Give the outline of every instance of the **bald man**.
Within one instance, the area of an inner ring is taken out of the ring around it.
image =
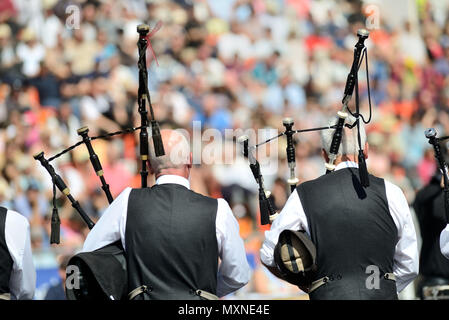
[[[189,176],[192,165],[192,155],[187,139],[177,131],[169,130],[160,130],[166,154],[157,158],[150,143],[150,172],[155,175],[156,183],[152,188],[134,189],[126,188],[107,209],[86,239],[83,250],[90,252],[120,240],[125,250],[128,268],[128,286],[137,300],[176,300],[180,299],[187,300],[213,299],[224,296],[242,287],[250,280],[251,272],[246,257],[243,242],[239,235],[238,224],[227,202],[223,199],[215,199],[203,196],[190,190]]]

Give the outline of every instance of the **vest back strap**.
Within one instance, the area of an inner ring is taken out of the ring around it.
[[[389,280],[396,281],[396,278],[394,274],[392,273],[385,273],[384,276],[385,279]]]
[[[149,291],[147,286],[143,285],[141,286],[140,286],[131,291],[128,295],[128,299],[131,300],[132,300],[136,297],[141,294]],[[207,300],[217,300],[219,299],[218,296],[203,290],[197,290],[196,289],[195,294]]]
[[[211,293],[207,292],[203,290],[196,290],[195,293],[199,296],[205,299],[210,300],[217,300],[219,299],[218,296],[215,295]]]
[[[0,300],[9,300],[11,299],[10,294],[11,293],[2,293],[4,294],[0,294]]]
[[[427,286],[422,289],[423,291],[423,295],[425,300],[449,300],[449,285],[439,285],[435,286]]]
[[[328,282],[329,281],[329,277],[327,276],[325,276],[313,282],[312,283],[311,285],[308,293],[310,293],[317,289]],[[389,280],[396,281],[396,278],[394,274],[392,273],[385,273],[384,276],[385,279]]]
[[[144,285],[143,285],[141,286],[140,286],[131,291],[128,295],[128,299],[131,300],[132,300],[137,296],[148,291],[148,287]]]
[[[325,276],[325,277],[319,279],[315,281],[313,281],[311,285],[308,293],[310,293],[317,289],[329,281],[329,277]]]

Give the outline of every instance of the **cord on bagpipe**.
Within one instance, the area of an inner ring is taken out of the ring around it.
[[[443,180],[444,188],[443,186],[444,196],[444,205],[446,220],[447,223],[449,223],[449,171],[448,166],[444,158],[442,147],[440,143],[448,139],[449,137],[443,137],[437,138],[437,131],[433,128],[429,128],[425,130],[425,135],[428,140],[429,144],[433,146],[434,150],[434,154],[439,166],[443,176]]]
[[[347,79],[344,92],[344,96],[342,100],[342,109],[336,113],[338,118],[335,131],[332,140],[328,156],[328,161],[326,164],[326,174],[332,173],[335,169],[334,163],[338,156],[341,143],[343,136],[343,128],[346,127],[351,129],[357,126],[357,137],[359,150],[358,155],[359,172],[360,182],[363,187],[369,187],[369,178],[362,143],[361,145],[360,122],[362,120],[366,124],[370,122],[372,117],[372,110],[370,92],[367,50],[363,42],[369,37],[369,32],[364,29],[359,29],[357,33],[359,39],[355,46],[353,62],[349,73]],[[362,63],[363,59],[365,59],[367,82],[368,98],[370,113],[368,121],[360,113],[360,108],[358,84],[358,71]],[[355,88],[355,113],[351,112],[348,106],[353,94]],[[354,124],[345,124],[348,114],[356,118]]]
[[[154,113],[148,88],[148,73],[146,65],[146,52],[149,42],[149,38],[160,29],[161,25],[159,21],[155,28],[149,33],[150,29],[148,25],[142,24],[137,26],[137,31],[139,35],[138,45],[139,55],[138,63],[139,75],[138,102],[139,107],[138,111],[141,117],[140,145],[141,169],[141,178],[142,188],[147,187],[147,179],[148,175],[147,164],[149,157],[148,132],[147,133],[148,119],[146,107],[146,100],[148,102],[151,118],[151,124],[152,136],[155,154],[158,157],[165,154],[158,122],[155,120]],[[149,46],[154,56],[154,54],[151,45]]]
[[[138,62],[139,76],[138,101],[138,109],[141,119],[141,124],[139,127],[127,128],[123,130],[104,134],[99,136],[91,137],[88,134],[89,130],[88,127],[83,127],[77,130],[82,140],[67,148],[46,160],[43,150],[33,156],[35,160],[39,161],[50,175],[53,185],[53,191],[50,244],[60,244],[60,220],[56,203],[56,188],[68,198],[71,203],[73,208],[77,211],[90,229],[94,227],[94,223],[83,209],[77,200],[75,200],[71,194],[69,189],[61,177],[56,172],[50,162],[71,151],[82,144],[85,144],[88,152],[90,161],[96,174],[100,180],[102,188],[108,200],[109,205],[113,202],[113,198],[109,186],[106,181],[100,160],[93,148],[91,141],[98,139],[107,139],[117,135],[129,133],[140,130],[139,140],[140,146],[140,158],[142,162],[141,175],[142,188],[146,188],[148,175],[147,164],[149,156],[148,134],[147,129],[149,124],[148,115],[145,104],[148,101],[151,118],[150,122],[155,156],[159,157],[165,155],[162,139],[158,122],[155,119],[148,88],[148,73],[146,65],[146,51],[149,47],[155,57],[150,41],[151,36],[155,34],[161,27],[160,21],[151,32],[149,26],[145,24],[137,25],[137,31],[139,34],[139,39],[137,43],[139,54]]]
[[[369,31],[360,28],[357,33],[358,39],[354,49],[354,59],[345,85],[344,96],[342,100],[343,105],[341,110],[337,112],[338,120],[336,124],[322,127],[298,130],[293,130],[294,120],[290,118],[283,119],[283,124],[285,131],[261,143],[255,145],[251,147],[255,149],[284,135],[286,136],[287,144],[286,150],[287,154],[287,159],[290,175],[288,182],[291,192],[295,191],[296,186],[299,181],[295,175],[296,160],[295,159],[295,149],[293,135],[297,133],[317,131],[330,129],[335,130],[330,147],[329,161],[325,164],[326,168],[326,175],[332,172],[336,169],[334,163],[338,156],[343,134],[344,127],[351,128],[357,127],[357,137],[359,150],[358,155],[360,181],[363,187],[369,186],[369,178],[362,143],[361,145],[360,120],[366,124],[370,122],[372,117],[372,111],[369,82],[367,50],[363,42],[369,37]],[[256,181],[259,185],[259,197],[261,217],[261,225],[267,224],[275,220],[266,218],[277,215],[271,203],[271,199],[266,196],[267,192],[264,189],[262,176],[259,164],[248,150],[248,136],[242,136],[237,141],[243,145],[245,157],[249,159],[252,172]],[[367,121],[360,113],[358,83],[358,71],[363,61],[365,59],[369,108],[369,117]],[[355,88],[355,106],[356,108],[354,113],[349,109],[348,104],[351,99]],[[352,124],[345,124],[348,113],[357,120]]]
[[[287,153],[287,158],[290,174],[288,181],[292,193],[294,191],[299,180],[295,175],[295,168],[296,164],[295,155],[295,149],[293,139],[293,135],[296,133],[300,133],[324,130],[335,129],[335,126],[329,126],[297,130],[293,130],[294,121],[290,118],[284,118],[283,123],[286,129],[276,136],[268,139],[260,143],[250,147],[249,144],[249,137],[245,135],[241,136],[237,139],[238,143],[242,145],[244,157],[249,160],[250,168],[259,187],[259,202],[261,225],[271,224],[276,219],[279,214],[275,210],[270,197],[270,192],[265,190],[262,173],[261,172],[259,163],[252,152],[261,146],[274,140],[284,135],[287,137],[287,145],[286,149]]]

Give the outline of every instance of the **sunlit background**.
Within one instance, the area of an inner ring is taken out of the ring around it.
[[[417,190],[429,181],[436,169],[432,150],[423,133],[426,127],[435,127],[440,134],[449,133],[449,0],[396,1],[258,0],[148,1],[142,0],[90,1],[60,0],[0,0],[0,204],[17,211],[29,219],[34,260],[37,271],[36,299],[44,299],[50,286],[60,286],[59,266],[82,247],[88,229],[65,197],[58,192],[57,202],[62,221],[60,246],[49,246],[52,188],[50,177],[31,156],[42,149],[49,157],[80,140],[76,130],[85,125],[89,126],[91,136],[139,125],[136,100],[138,82],[136,26],[143,21],[153,27],[159,20],[164,24],[151,40],[158,62],[148,52],[149,84],[156,115],[162,127],[192,129],[192,121],[201,121],[201,129],[265,129],[282,130],[282,117],[291,116],[297,129],[321,126],[341,108],[344,86],[352,61],[357,29],[368,28],[370,35],[367,42],[373,118],[367,129],[370,146],[369,171],[400,186],[412,205]],[[261,265],[258,252],[267,227],[260,227],[256,186],[246,161],[238,157],[232,165],[202,163],[193,169],[191,178],[192,190],[214,197],[224,197],[231,205],[240,225],[240,232],[245,241],[248,260],[254,272],[249,284],[228,298],[265,299],[308,298],[299,289],[275,278]],[[126,186],[140,187],[138,136],[128,134],[108,141],[95,139],[94,147],[101,160],[107,181],[115,198]],[[89,161],[86,149],[82,146],[53,162],[76,198],[93,219],[98,219],[108,204]],[[324,173],[324,164],[320,156],[320,142],[318,133],[305,133],[296,136],[297,175],[301,182],[315,178]],[[285,158],[285,140],[281,137],[272,147],[278,160],[277,170],[265,176],[266,185],[274,194],[277,209],[282,207],[290,193],[286,181],[289,176]],[[363,65],[359,74],[362,112],[368,114],[365,69]],[[399,296],[404,299],[415,299],[413,283]],[[206,148],[211,141],[203,141],[201,147]],[[219,143],[232,143],[232,138]]]

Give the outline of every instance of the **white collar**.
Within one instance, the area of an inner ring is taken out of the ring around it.
[[[175,175],[162,175],[156,179],[156,184],[178,184],[190,189],[190,181],[185,178],[181,176]]]
[[[356,162],[350,161],[345,161],[340,163],[336,166],[335,171],[336,171],[340,169],[349,168],[358,168],[358,164]]]

